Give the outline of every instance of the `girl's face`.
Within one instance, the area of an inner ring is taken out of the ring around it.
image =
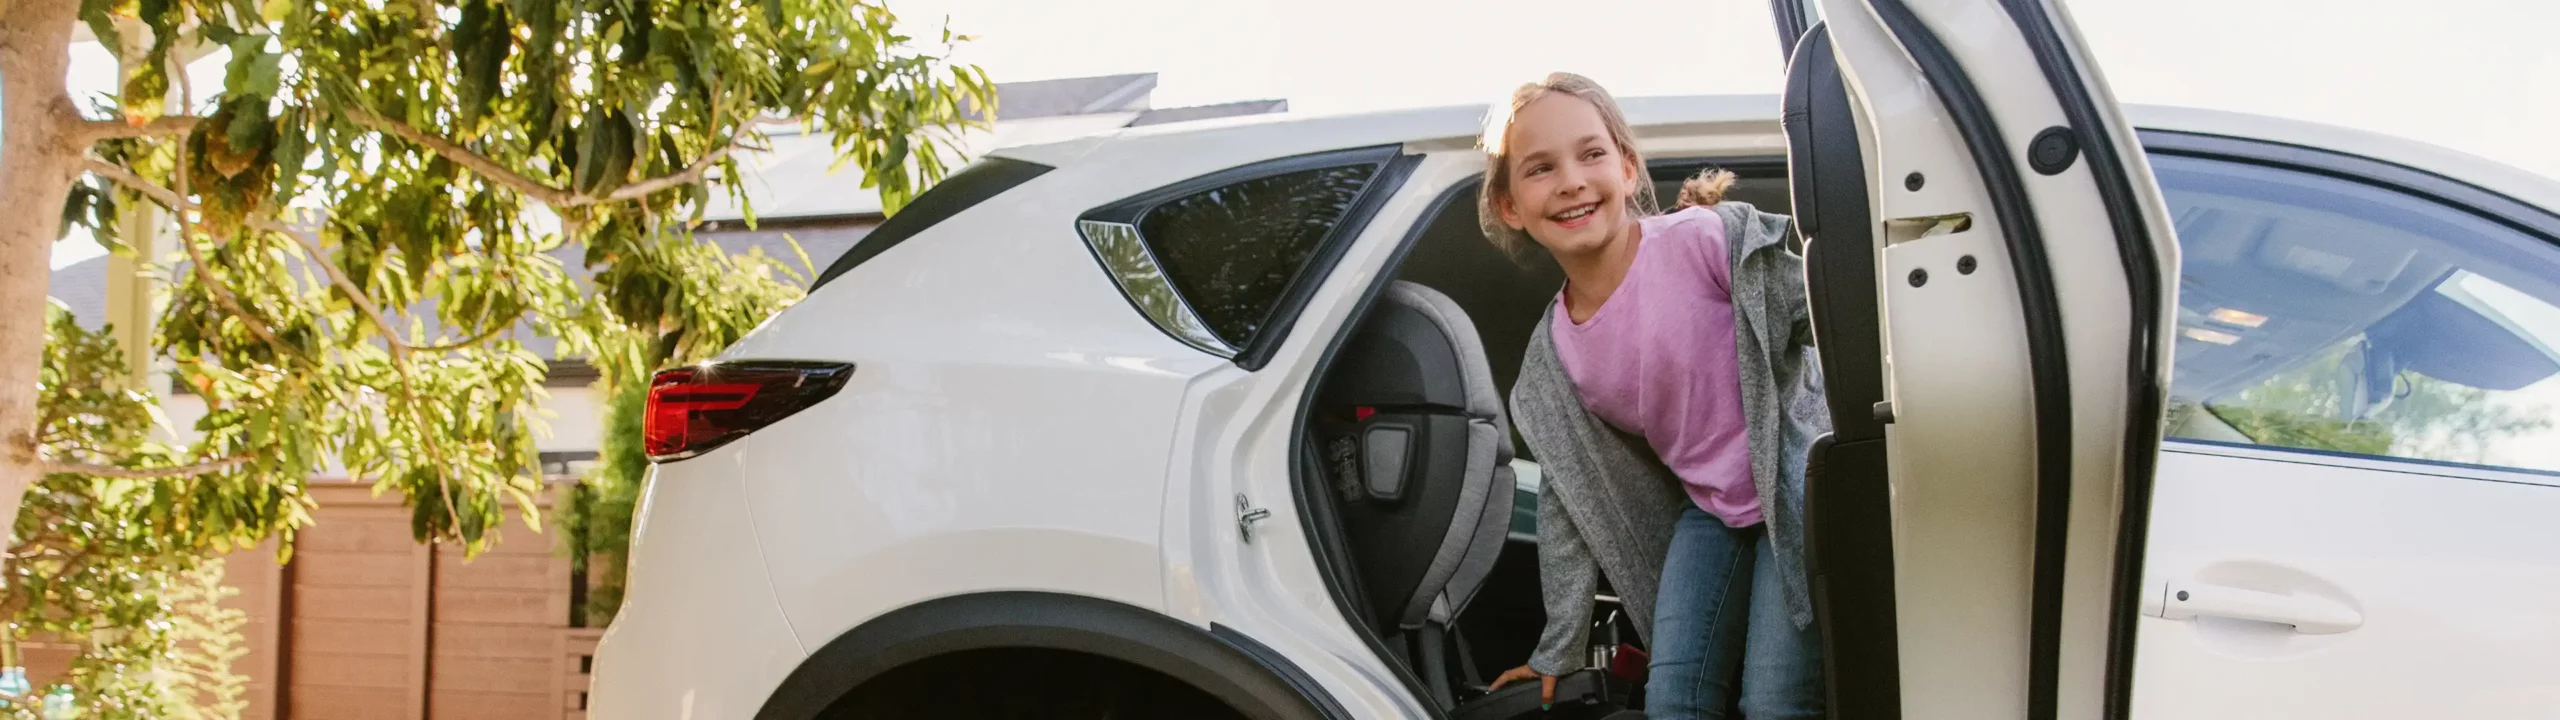
[[[1504,138],[1509,156],[1509,189],[1498,205],[1504,223],[1524,232],[1549,251],[1560,256],[1585,254],[1608,246],[1632,221],[1629,199],[1641,180],[1635,161],[1616,146],[1598,109],[1586,100],[1567,94],[1550,93],[1517,110]]]

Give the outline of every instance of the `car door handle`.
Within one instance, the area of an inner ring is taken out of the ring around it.
[[[2341,602],[2319,597],[2283,594],[2186,581],[2173,581],[2165,587],[2157,615],[2169,620],[2184,620],[2206,616],[2289,625],[2301,634],[2333,634],[2346,632],[2361,626],[2363,619],[2361,613]]]

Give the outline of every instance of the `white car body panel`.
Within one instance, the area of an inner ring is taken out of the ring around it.
[[[2155,522],[2146,570],[2148,593],[2166,593],[2172,581],[2228,586],[2339,603],[2361,616],[2361,625],[2341,634],[2303,634],[2285,625],[2210,617],[2187,620],[2141,617],[2133,709],[2142,718],[2550,717],[2560,709],[2560,611],[2560,532],[2552,532],[2552,518],[2560,516],[2560,476],[2323,456],[2283,450],[2173,443],[2163,456],[2153,507]]]
[[[1438,191],[1478,171],[1470,147],[1485,110],[1475,106],[1314,118],[1283,116],[1125,130],[1112,135],[993,152],[1056,169],[928,230],[834,281],[734,346],[724,358],[840,360],[858,367],[839,396],[703,456],[660,466],[637,515],[628,602],[598,651],[592,712],[615,719],[749,717],[805,655],[866,620],[934,598],[985,591],[1038,590],[1105,598],[1200,626],[1223,625],[1256,639],[1293,661],[1356,717],[1415,717],[1421,708],[1332,605],[1295,513],[1288,467],[1295,411],[1318,359]],[[1131,307],[1073,230],[1076,215],[1137,193],[1226,168],[1298,154],[1391,144],[1428,155],[1340,260],[1266,369],[1252,374],[1167,336]],[[2255,117],[2145,108],[2129,111],[2141,126],[2319,145],[2404,163],[2549,207],[2560,207],[2560,183],[2407,142]],[[1784,153],[1774,96],[1625,99],[1627,114],[1652,155],[1762,157]],[[2187,514],[2251,461],[2180,453],[2163,465],[2154,528],[2192,523]],[[2145,619],[2143,665],[2190,662],[2214,647],[2153,656],[2154,636],[2199,632],[2189,623]],[[2477,592],[2539,593],[2540,608],[2560,607],[2553,579],[2474,579]],[[2490,514],[2465,499],[2461,516],[2480,524],[2552,517],[2546,504]],[[2203,712],[2143,677],[2141,707]],[[2499,559],[2554,565],[2560,548],[2518,541]],[[1237,532],[1235,494],[1274,514],[1254,526],[1250,544]],[[2216,560],[2187,549],[2154,547],[2153,570]],[[1897,388],[1898,403],[1970,402],[1911,384]],[[1952,252],[1913,244],[1882,275],[1898,280],[1922,252]],[[2554,664],[2547,650],[2519,648],[2499,662]],[[1906,681],[1919,669],[1951,660],[1905,655]],[[1998,244],[1981,215],[1971,236]],[[2498,668],[2496,678],[2531,672],[2530,664]],[[1980,301],[2017,303],[2005,287]],[[2424,587],[2396,590],[2413,607]],[[2377,472],[2320,467],[2299,473]],[[2439,592],[2430,603],[2469,602]]]
[[[807,656],[776,601],[734,464],[715,460],[688,469],[681,481],[653,482],[634,513],[625,599],[615,622],[605,631],[593,667],[587,711],[596,718],[751,718],[775,685]]]
[[[972,592],[1042,588],[1162,610],[1162,563],[1157,549],[1168,444],[1189,378],[1224,364],[1168,338],[1136,314],[1092,258],[1072,230],[1072,215],[1119,192],[1064,168],[1016,189],[1035,202],[991,204],[960,216],[833,282],[733,347],[726,357],[831,359],[855,363],[857,370],[839,396],[698,459],[664,465],[663,482],[682,482],[703,459],[736,464],[770,562],[803,571],[777,575],[774,589],[802,642],[813,648],[878,614],[928,599]]]

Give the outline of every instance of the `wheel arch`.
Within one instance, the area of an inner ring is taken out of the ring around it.
[[[1156,612],[1108,600],[1068,594],[1020,591],[969,594],[941,598],[898,609],[862,623],[820,647],[786,677],[757,713],[757,720],[805,720],[819,717],[830,705],[868,681],[910,663],[950,653],[997,648],[1038,648],[1073,651],[1121,661],[1163,674],[1200,689],[1251,718],[1279,720],[1341,720],[1350,716],[1324,689],[1294,663],[1246,635],[1216,624],[1205,630]]]

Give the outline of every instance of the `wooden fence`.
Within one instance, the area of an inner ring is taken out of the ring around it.
[[[243,720],[583,720],[587,672],[599,630],[569,627],[572,578],[568,559],[555,550],[556,537],[533,533],[511,520],[500,542],[468,561],[459,547],[420,544],[411,539],[408,510],[396,496],[374,497],[368,485],[316,482],[310,492],[319,504],[312,525],[301,531],[291,563],[278,565],[271,545],[226,556],[227,581],[242,592],[226,602],[247,612],[246,655],[235,666],[249,681],[250,707]],[[66,666],[75,648],[32,640],[22,645],[31,680],[41,689]]]

